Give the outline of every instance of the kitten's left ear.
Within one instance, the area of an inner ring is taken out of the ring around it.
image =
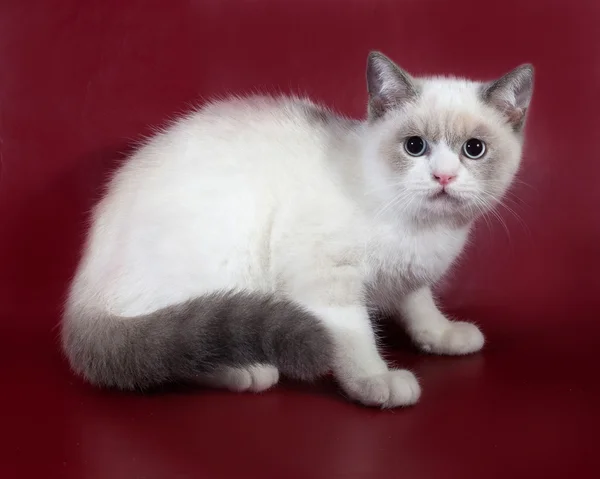
[[[532,98],[534,81],[534,69],[532,65],[528,64],[524,64],[513,70],[499,79],[484,85],[482,89],[482,97],[484,101],[490,104],[502,112],[515,131],[520,131],[524,124],[528,107]]]

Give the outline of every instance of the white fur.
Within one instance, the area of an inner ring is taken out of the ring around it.
[[[415,163],[403,178],[395,178],[384,158],[379,157],[378,145],[405,111],[377,124],[322,124],[308,118],[303,107],[310,105],[306,100],[253,98],[214,103],[188,116],[147,143],[115,175],[106,196],[96,208],[88,246],[73,286],[71,300],[99,307],[122,316],[139,315],[216,290],[246,289],[287,295],[314,311],[331,330],[337,347],[334,373],[347,395],[365,404],[387,407],[414,404],[421,393],[415,377],[408,371],[390,370],[378,352],[368,315],[369,307],[384,307],[402,314],[409,333],[425,351],[462,355],[482,348],[484,338],[475,326],[448,321],[436,308],[429,287],[442,276],[463,249],[473,218],[457,223],[441,220],[451,212],[449,205],[428,204],[424,195],[437,187],[431,178],[432,170],[459,175],[453,190],[465,198],[479,186],[444,142],[435,145],[431,159]],[[461,81],[433,80],[423,91],[423,102],[413,107],[425,111],[454,110],[491,118],[508,142],[512,141],[495,116],[476,100],[476,85]],[[270,367],[258,366],[253,369],[229,371],[208,383],[236,390],[264,390],[277,382],[278,376]],[[434,219],[424,224],[414,219],[420,214]],[[508,171],[516,169],[517,160],[510,157]]]
[[[216,388],[221,388],[236,392],[262,392],[267,390],[276,384],[279,379],[279,371],[274,366],[257,364],[244,368],[224,367],[212,373],[199,378],[198,384]]]

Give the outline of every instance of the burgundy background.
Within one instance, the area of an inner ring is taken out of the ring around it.
[[[279,478],[477,478],[593,476],[597,461],[599,387],[598,383],[600,228],[600,140],[600,3],[596,0],[505,0],[501,2],[414,0],[193,0],[183,1],[101,0],[5,0],[0,3],[0,347],[1,477],[120,478],[248,477]],[[344,402],[330,381],[314,386],[287,383],[259,397],[214,391],[171,391],[147,397],[94,390],[71,375],[56,344],[61,302],[79,256],[85,221],[107,175],[141,137],[191,105],[211,96],[260,90],[306,93],[349,115],[363,115],[365,105],[364,63],[369,49],[380,49],[414,74],[449,73],[491,79],[528,60],[535,65],[537,77],[522,173],[507,203],[521,219],[501,209],[508,234],[499,221],[481,222],[474,243],[443,288],[444,307],[458,316],[478,321],[490,340],[484,353],[466,358],[437,358],[418,354],[401,338],[390,341],[396,359],[419,375],[425,393],[418,407],[390,412],[367,409]]]

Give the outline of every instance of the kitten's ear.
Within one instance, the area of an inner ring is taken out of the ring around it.
[[[367,70],[366,74],[369,97],[369,119],[375,119],[384,115],[388,110],[399,107],[417,96],[417,89],[414,81],[411,76],[380,52],[373,51],[368,55]]]
[[[482,89],[482,97],[484,101],[490,104],[502,112],[515,131],[520,131],[524,124],[528,107],[532,98],[534,81],[534,70],[532,65],[528,64],[524,64],[513,70],[499,79],[484,85]]]

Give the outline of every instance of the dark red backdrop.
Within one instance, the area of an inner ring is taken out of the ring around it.
[[[423,478],[562,477],[569,472],[591,478],[598,427],[598,367],[600,284],[597,275],[600,264],[600,97],[600,3],[596,0],[506,0],[501,2],[414,0],[230,0],[148,1],[4,0],[0,5],[0,347],[2,432],[0,466],[1,477],[87,478],[268,477],[278,478],[391,477]],[[409,410],[388,412],[363,409],[340,400],[330,382],[315,386],[288,384],[259,397],[211,391],[142,397],[95,391],[71,376],[57,349],[56,330],[61,301],[79,255],[84,222],[107,174],[142,136],[192,104],[211,96],[260,90],[306,93],[348,114],[363,115],[365,100],[364,68],[368,50],[381,49],[414,74],[447,72],[490,79],[527,60],[536,65],[537,79],[521,178],[507,204],[520,219],[507,210],[500,211],[508,233],[498,221],[480,225],[475,243],[443,289],[447,310],[479,322],[490,339],[484,354],[460,359],[425,357],[396,340],[397,359],[417,372],[425,389],[421,404]]]

